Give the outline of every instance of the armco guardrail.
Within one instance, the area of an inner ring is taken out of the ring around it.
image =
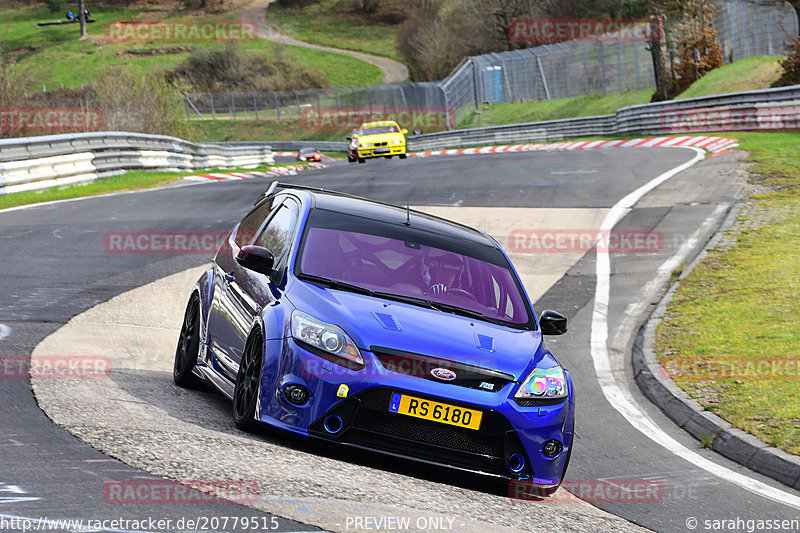
[[[89,182],[99,178],[134,169],[187,170],[214,168],[254,167],[262,164],[275,162],[272,148],[266,143],[250,143],[243,145],[198,144],[172,137],[121,132],[91,132],[93,133],[58,135],[0,140],[0,194],[45,189],[50,187]]]
[[[324,151],[345,151],[346,142],[280,141],[269,143],[235,143],[197,144],[171,137],[118,132],[95,132],[91,133],[0,140],[0,193],[42,189],[53,186],[84,182],[130,169],[186,169],[249,167],[274,161],[272,149],[295,150],[305,146],[313,146]],[[800,85],[791,87],[734,93],[626,107],[609,115],[441,132],[408,137],[409,151],[421,151],[495,144],[524,144],[595,136],[665,134],[719,131],[778,130],[800,130]]]
[[[780,130],[800,130],[800,85],[791,87],[742,92],[632,106],[620,109],[609,115],[499,126],[425,134],[409,138],[409,149],[415,151],[461,148],[486,144],[519,144],[552,141],[584,137],[620,135],[666,134],[719,131]]]
[[[296,151],[302,148],[308,147],[312,147],[322,151],[337,152],[345,152],[348,143],[344,141],[339,142],[335,141],[264,141],[276,151]],[[233,142],[229,143],[218,143],[219,145],[228,146],[248,146],[259,145],[263,143],[243,142]],[[345,134],[343,133],[343,139]]]

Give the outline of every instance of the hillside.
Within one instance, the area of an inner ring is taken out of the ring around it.
[[[24,73],[23,81],[30,91],[63,87],[75,89],[92,81],[99,71],[107,67],[120,64],[129,64],[138,72],[148,72],[158,69],[170,69],[180,64],[196,49],[224,45],[220,40],[203,38],[195,39],[166,38],[154,33],[152,37],[141,42],[109,42],[114,22],[127,21],[160,20],[202,25],[206,22],[237,20],[235,16],[220,14],[198,16],[196,11],[182,12],[177,1],[172,8],[169,3],[125,9],[116,7],[92,6],[91,14],[98,22],[87,25],[88,39],[78,40],[78,24],[38,27],[36,22],[55,21],[65,17],[62,13],[51,13],[44,4],[0,8],[0,15],[4,23],[0,28],[0,39],[4,51]],[[249,52],[261,52],[271,56],[282,55],[295,66],[319,72],[330,86],[371,85],[378,84],[383,77],[379,68],[356,59],[333,53],[275,44],[261,39],[243,39],[233,44]]]

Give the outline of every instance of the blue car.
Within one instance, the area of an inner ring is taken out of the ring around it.
[[[568,320],[554,311],[544,311],[538,319],[514,269],[498,242],[481,231],[403,207],[310,187],[273,183],[252,209],[228,235],[189,298],[175,358],[174,382],[187,388],[205,381],[233,400],[233,419],[238,429],[255,430],[261,424],[302,436],[505,480],[529,484],[546,494],[556,490],[564,477],[573,443],[574,405],[571,377],[544,345],[543,336],[565,333]]]

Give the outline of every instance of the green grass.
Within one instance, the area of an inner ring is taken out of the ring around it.
[[[318,131],[304,128],[300,120],[202,120],[192,121],[193,141],[198,142],[256,141],[293,140],[344,141],[349,132],[343,131]]]
[[[100,71],[110,66],[127,63],[137,71],[143,73],[159,69],[173,68],[187,58],[193,49],[214,46],[214,43],[174,43],[142,44],[127,42],[112,43],[105,40],[106,25],[115,21],[143,18],[161,18],[165,14],[149,15],[140,11],[113,9],[99,7],[92,9],[92,14],[99,22],[87,25],[88,40],[77,39],[78,25],[38,27],[35,22],[59,19],[63,15],[51,13],[44,7],[26,7],[15,9],[0,9],[0,39],[3,43],[3,49],[17,59],[18,66],[24,73],[24,81],[31,90],[41,90],[44,85],[50,90],[63,86],[74,89],[91,82]],[[284,54],[300,65],[320,72],[332,86],[373,85],[382,82],[382,72],[378,67],[348,56],[292,46],[282,46],[260,39],[255,41],[246,41],[236,45],[250,51],[259,51],[272,55]],[[133,55],[129,52],[156,49],[155,55]]]
[[[329,82],[331,87],[369,86],[383,84],[383,73],[380,68],[367,62],[361,61],[346,55],[292,46],[284,46],[285,54],[295,59],[298,63],[321,73]],[[277,45],[264,41],[259,41],[256,45],[262,48],[267,47],[268,53],[275,53],[269,51]]]
[[[673,371],[676,382],[710,410],[733,424],[790,453],[800,454],[800,298],[800,171],[800,133],[748,133],[723,134],[738,138],[743,149],[750,152],[752,181],[767,191],[748,200],[731,235],[736,244],[715,248],[682,282],[657,331],[655,348],[660,360],[668,370],[686,368],[696,369],[688,374]],[[773,362],[790,364],[774,371]]]
[[[633,105],[648,103],[653,92],[649,89],[615,94],[581,96],[577,97],[564,99],[523,103],[491,104],[488,108],[472,112],[459,122],[457,128],[469,128],[496,125],[543,121],[576,117],[610,114],[622,107]]]
[[[395,38],[398,25],[396,19],[362,15],[352,10],[352,0],[323,0],[319,2],[313,2],[302,8],[281,8],[273,4],[268,8],[267,17],[281,32],[307,42],[320,45],[363,52],[398,60],[402,59],[397,52],[395,46]]]
[[[691,98],[708,95],[754,90],[770,87],[772,83],[780,77],[781,68],[778,62],[783,58],[779,56],[758,56],[741,60],[726,66],[713,70],[695,82],[685,91],[679,95],[676,99]]]
[[[94,196],[108,193],[147,189],[165,186],[182,179],[182,177],[200,173],[221,173],[242,172],[267,169],[273,167],[287,165],[278,163],[270,165],[266,165],[256,168],[192,170],[187,170],[179,172],[157,172],[141,170],[132,171],[116,176],[100,179],[84,185],[72,185],[60,188],[53,188],[40,191],[31,191],[0,195],[0,209],[45,202],[70,199],[89,196]]]

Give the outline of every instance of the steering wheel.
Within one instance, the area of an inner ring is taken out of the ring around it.
[[[443,294],[460,297],[471,301],[477,303],[477,298],[466,290],[455,288],[445,290],[446,291],[440,294]],[[428,295],[432,294],[436,294],[432,288],[427,291]]]

